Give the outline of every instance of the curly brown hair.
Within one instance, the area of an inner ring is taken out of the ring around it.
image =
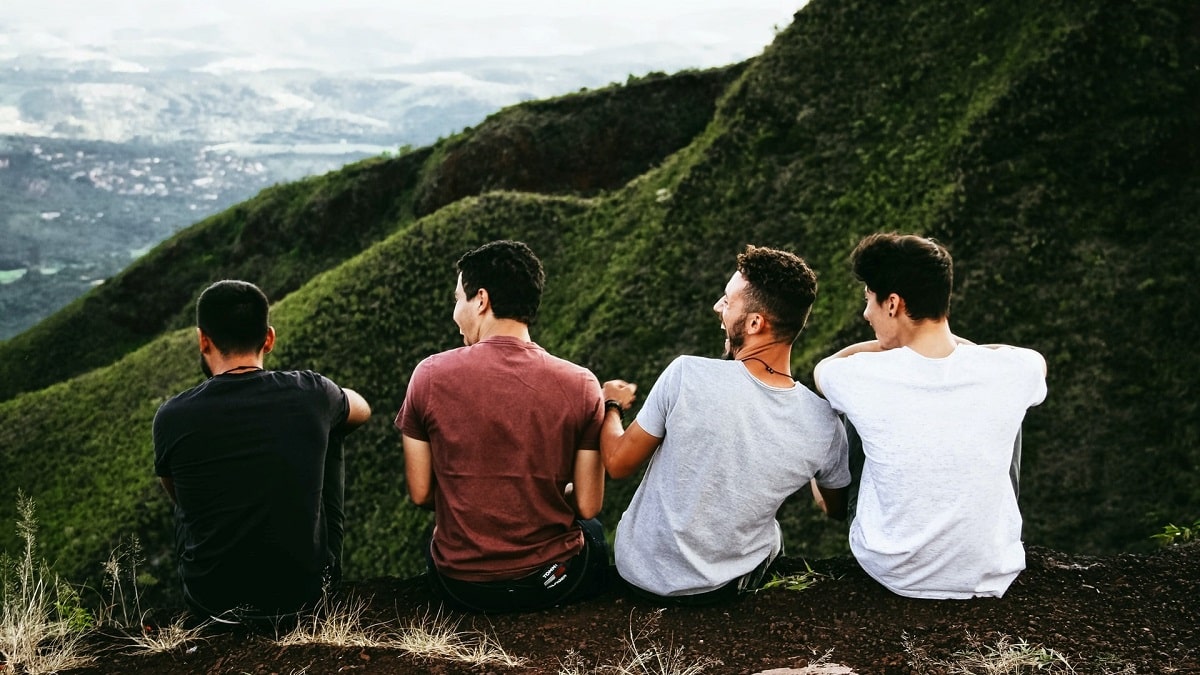
[[[817,275],[802,258],[792,253],[777,249],[747,245],[746,250],[737,256],[737,269],[747,281],[749,285],[746,292],[747,310],[765,314],[772,328],[772,335],[779,339],[794,342],[806,324],[817,292]]]

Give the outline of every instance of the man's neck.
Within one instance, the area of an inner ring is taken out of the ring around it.
[[[764,383],[773,386],[786,386],[793,381],[790,370],[791,348],[790,343],[776,342],[753,342],[748,340],[746,344],[734,354],[735,359],[743,363],[753,376]]]
[[[930,358],[943,358],[949,356],[955,349],[957,342],[946,319],[934,320],[927,319],[912,323],[909,330],[900,345],[905,346],[923,356]]]
[[[512,319],[492,319],[483,326],[480,332],[480,340],[486,339],[492,337],[511,337],[520,339],[527,342],[531,342],[528,324]]]
[[[217,352],[209,355],[209,367],[215,375],[246,372],[263,369],[264,360],[263,353],[231,354],[226,355]]]

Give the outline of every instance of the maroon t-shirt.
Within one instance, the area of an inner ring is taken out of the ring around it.
[[[566,484],[573,480],[574,455],[578,449],[597,450],[604,411],[598,380],[589,370],[553,356],[534,343],[511,337],[491,337],[472,345],[429,356],[414,369],[404,403],[394,423],[404,435],[430,443],[435,487],[435,529],[432,548],[433,561],[442,574],[465,581],[489,581],[523,577],[549,562],[567,560],[581,550],[583,542],[574,511],[563,495]]]

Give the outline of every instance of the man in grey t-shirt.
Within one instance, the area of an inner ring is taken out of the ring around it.
[[[800,257],[784,251],[748,245],[715,307],[726,335],[725,360],[683,356],[671,363],[656,382],[634,423],[623,430],[619,413],[631,404],[636,386],[616,379],[605,383],[606,413],[600,446],[606,470],[614,479],[632,475],[649,460],[644,477],[616,530],[615,553],[618,574],[637,592],[676,604],[706,604],[759,588],[769,565],[782,551],[781,531],[774,517],[786,497],[813,484],[819,506],[832,517],[845,517],[845,487],[850,482],[845,432],[829,405],[790,376],[791,347],[803,328],[816,294],[816,275]]]

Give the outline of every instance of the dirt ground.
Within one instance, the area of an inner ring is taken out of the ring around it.
[[[875,583],[848,557],[810,561],[818,583],[802,591],[773,588],[720,607],[658,609],[617,587],[591,602],[525,615],[479,616],[448,614],[461,630],[488,633],[510,656],[524,659],[524,666],[472,665],[376,647],[278,646],[271,635],[207,630],[201,640],[171,652],[148,655],[122,655],[128,644],[116,639],[100,640],[110,650],[91,667],[70,672],[142,675],[167,673],[315,675],[329,673],[507,673],[608,672],[635,653],[677,656],[675,672],[723,674],[803,672],[810,663],[826,667],[808,672],[852,672],[828,667],[839,663],[861,674],[947,672],[934,661],[949,661],[972,644],[995,647],[1002,638],[1059,653],[1077,673],[1200,673],[1200,547],[1192,543],[1147,555],[1124,554],[1111,557],[1072,556],[1034,547],[1028,550],[1027,567],[1003,598],[962,601],[913,600],[895,596]],[[371,599],[363,622],[387,629],[440,610],[422,578],[406,580],[381,579],[348,584],[339,595]],[[804,572],[804,560],[784,559],[782,571]]]

